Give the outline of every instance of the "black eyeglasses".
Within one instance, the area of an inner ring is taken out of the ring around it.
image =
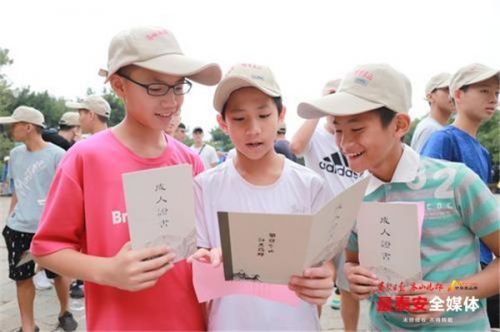
[[[118,76],[122,77],[146,89],[148,95],[155,96],[163,96],[167,94],[171,88],[175,95],[183,95],[188,93],[192,87],[192,83],[186,80],[182,82],[177,83],[173,85],[169,85],[164,83],[160,83],[144,84],[136,81],[131,78],[124,75],[118,72]]]

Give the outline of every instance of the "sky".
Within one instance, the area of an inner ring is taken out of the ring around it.
[[[35,91],[47,91],[53,96],[74,99],[85,96],[88,87],[98,92],[105,86],[102,78],[97,75],[98,70],[106,67],[109,41],[118,31],[140,25],[153,25],[167,28],[174,33],[184,53],[192,57],[220,64],[224,73],[234,64],[241,62],[267,65],[272,69],[282,90],[284,103],[287,107],[286,121],[290,138],[303,121],[297,116],[296,107],[301,102],[319,97],[323,86],[329,79],[340,78],[357,65],[369,63],[387,63],[408,76],[413,85],[411,118],[421,117],[429,111],[424,98],[424,87],[431,76],[443,71],[452,73],[462,66],[476,62],[500,69],[500,0],[356,0],[304,1],[254,0],[249,1],[227,0],[163,0],[119,1],[111,0],[39,1],[7,0],[1,5],[0,34],[0,47],[9,49],[13,63],[4,70],[13,87],[29,87]],[[216,113],[212,106],[214,88],[195,84],[185,100],[182,110],[182,120],[188,127],[203,126],[206,131],[216,126]]]

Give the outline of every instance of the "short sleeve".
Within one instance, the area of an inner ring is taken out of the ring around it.
[[[500,230],[500,213],[497,204],[496,199],[478,175],[464,165],[460,165],[455,181],[455,186],[454,191],[456,204],[461,215],[464,225],[479,237],[483,237],[496,231]]]
[[[425,144],[421,151],[421,155],[433,158],[452,161],[456,159],[453,155],[454,148],[452,139],[443,129],[432,134],[429,139]]]
[[[82,250],[82,246],[85,236],[84,232],[85,228],[84,215],[83,190],[78,180],[71,177],[67,174],[67,168],[76,167],[73,157],[72,160],[63,160],[61,167],[58,168],[47,197],[45,207],[36,233],[31,244],[31,252],[36,256],[41,256],[50,254],[63,249],[73,249],[77,251]]]

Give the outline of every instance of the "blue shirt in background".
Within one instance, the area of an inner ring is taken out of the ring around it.
[[[466,132],[456,127],[450,125],[439,131],[433,133],[423,148],[421,154],[429,157],[463,163],[475,172],[481,178],[483,182],[487,184],[491,181],[492,169],[491,157],[488,151],[477,139]],[[488,264],[492,261],[492,253],[484,243],[480,240],[480,257],[481,263]]]

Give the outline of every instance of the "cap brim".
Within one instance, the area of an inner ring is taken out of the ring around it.
[[[21,122],[15,119],[10,116],[6,117],[0,117],[0,124],[10,124],[19,122]]]
[[[384,106],[383,104],[375,103],[345,92],[338,92],[334,94],[328,95],[310,102],[303,102],[298,105],[298,115],[303,118],[308,119],[318,118],[327,115],[343,116],[346,115],[353,115],[379,108]]]
[[[153,71],[171,75],[185,77],[201,84],[210,86],[215,85],[221,80],[222,74],[221,68],[216,63],[207,63],[201,62],[180,54],[168,54],[145,61],[139,62],[134,62],[133,64]]]
[[[478,83],[489,79],[496,76],[499,80],[500,82],[500,71],[492,69],[492,70],[487,71],[476,77],[469,83],[467,85]]]
[[[278,97],[282,95],[280,94],[262,87],[257,84],[253,81],[243,76],[232,76],[222,80],[217,87],[214,96],[214,108],[219,112],[221,112],[224,105],[227,101],[232,93],[237,90],[242,88],[249,87],[253,87],[272,97]]]

